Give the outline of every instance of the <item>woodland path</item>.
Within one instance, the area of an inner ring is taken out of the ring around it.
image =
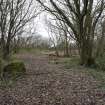
[[[28,54],[22,54],[18,55],[18,58],[24,61],[26,65],[27,69],[27,71],[26,75],[18,80],[17,80],[15,85],[11,87],[3,89],[1,87],[0,92],[0,105],[105,105],[105,92],[97,89],[97,82],[89,75],[84,71],[80,70],[67,70],[60,64],[53,64],[48,62],[48,58],[46,55],[36,56],[32,54],[26,53]]]

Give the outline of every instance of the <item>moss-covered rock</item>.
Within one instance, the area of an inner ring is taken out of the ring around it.
[[[25,74],[26,71],[25,66],[23,62],[14,62],[7,64],[3,69],[3,77],[6,78],[14,78],[23,74]]]

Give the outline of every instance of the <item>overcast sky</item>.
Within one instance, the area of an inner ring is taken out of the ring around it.
[[[37,32],[41,35],[45,37],[48,37],[48,33],[46,29],[45,30],[45,25],[40,18],[40,22],[39,20],[37,27]]]
[[[43,36],[45,37],[49,37],[48,32],[47,32],[45,23],[44,19],[46,14],[44,13],[42,13],[38,18],[37,16],[36,22],[37,26],[36,24],[36,29],[37,33],[38,33]]]

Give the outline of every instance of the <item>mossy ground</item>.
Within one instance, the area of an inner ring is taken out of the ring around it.
[[[4,78],[8,78],[9,75],[11,77],[9,78],[14,78],[20,75],[25,73],[26,71],[25,66],[23,62],[13,62],[9,64],[4,67],[3,72],[3,76]]]
[[[22,76],[24,76],[24,75],[26,71],[26,69],[24,63],[22,61],[17,59],[15,55],[13,56],[9,59],[6,61],[2,59],[0,59],[0,87],[5,87],[10,86],[14,84],[16,80]]]

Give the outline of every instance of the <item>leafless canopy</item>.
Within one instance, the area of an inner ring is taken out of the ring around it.
[[[97,24],[99,20],[102,16],[104,12],[105,8],[105,0],[42,0],[37,0],[42,6],[43,8],[54,16],[59,20],[63,22],[71,29],[74,34],[80,50],[81,62],[83,64],[90,65],[92,65],[88,63],[91,61],[94,62],[93,57],[93,51],[94,34],[95,29]]]
[[[0,0],[0,31],[1,43],[1,47],[3,51],[4,49],[6,54],[4,54],[5,56],[8,52],[9,54],[9,50],[10,44],[12,39],[21,32],[22,32],[22,28],[29,22],[36,17],[37,17],[37,16],[40,12],[39,8],[35,1],[33,0]]]

